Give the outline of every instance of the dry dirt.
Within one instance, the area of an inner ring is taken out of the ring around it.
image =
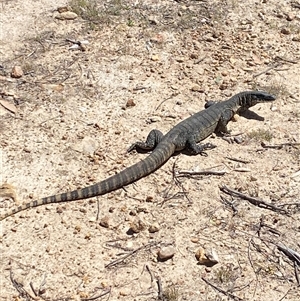
[[[299,135],[300,107],[299,51],[300,45],[300,4],[296,1],[275,0],[237,1],[103,1],[98,8],[83,0],[71,2],[72,9],[80,15],[76,20],[57,20],[57,8],[65,5],[65,1],[11,1],[1,1],[0,93],[4,106],[0,107],[1,183],[12,185],[7,192],[2,191],[1,213],[24,202],[82,187],[99,181],[144,158],[146,154],[126,153],[126,149],[135,141],[144,139],[153,127],[165,132],[181,120],[202,109],[207,100],[223,100],[243,90],[260,89],[276,94],[277,98],[273,105],[261,104],[252,108],[254,118],[241,117],[228,125],[233,136],[238,134],[241,144],[213,136],[206,140],[217,145],[206,157],[181,154],[173,157],[155,173],[123,189],[97,198],[69,203],[53,204],[24,211],[1,221],[0,300],[168,300],[300,300],[300,291],[297,282],[297,264],[277,248],[281,245],[300,253],[300,180]],[[274,208],[261,208],[235,196],[231,197],[220,190],[223,185],[272,204]],[[201,248],[218,253],[219,262],[211,267],[199,264],[194,254]],[[178,170],[198,171],[203,169],[226,170],[226,174],[178,177]],[[173,258],[163,262],[157,260],[157,251],[167,246],[173,246],[176,250]],[[65,39],[88,41],[85,51],[68,49],[72,44]],[[15,65],[21,66],[25,75],[17,79],[10,76]],[[128,229],[135,226],[139,231],[132,233]],[[279,147],[263,148],[262,143]],[[150,233],[150,225],[159,231]],[[286,209],[276,213],[275,208]]]

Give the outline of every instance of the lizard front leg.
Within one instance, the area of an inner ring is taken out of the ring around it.
[[[159,143],[161,140],[163,136],[162,132],[158,130],[151,130],[147,137],[146,142],[138,142],[134,143],[128,148],[127,152],[131,152],[132,150],[137,149],[149,151],[154,149]]]

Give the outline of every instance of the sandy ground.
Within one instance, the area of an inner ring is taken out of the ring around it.
[[[181,120],[202,109],[207,100],[224,100],[241,91],[255,89],[265,90],[276,95],[277,99],[272,105],[260,104],[252,108],[254,118],[241,117],[228,125],[233,137],[225,139],[214,135],[205,140],[218,146],[209,152],[207,157],[182,154],[173,157],[155,173],[125,188],[101,197],[69,203],[53,204],[24,211],[1,221],[0,300],[204,300],[300,300],[294,260],[279,250],[278,245],[300,253],[300,173],[299,127],[300,121],[300,80],[299,76],[300,4],[294,1],[249,1],[245,4],[235,1],[106,1],[99,7],[87,6],[85,1],[80,2],[86,8],[78,12],[75,0],[71,9],[80,15],[75,20],[59,20],[57,8],[66,5],[66,1],[1,1],[0,91],[2,104],[0,108],[1,184],[8,188],[0,190],[1,213],[24,202],[86,186],[106,178],[144,158],[148,154],[126,153],[127,148],[136,140],[144,140],[151,129],[156,128],[165,133]],[[225,194],[220,189],[223,185],[272,205],[267,208],[260,208],[241,198]],[[219,262],[211,267],[198,263],[195,254],[202,249],[207,253],[216,252]],[[181,170],[200,171],[204,169],[227,172],[223,175],[178,176]],[[171,246],[175,254],[171,260],[158,261],[157,252]],[[68,49],[73,44],[65,39],[88,41],[85,51]],[[19,78],[11,78],[11,69],[19,65],[25,74]]]

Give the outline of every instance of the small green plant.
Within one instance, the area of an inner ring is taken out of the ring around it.
[[[227,265],[229,266],[222,267],[218,269],[215,273],[216,278],[219,283],[224,284],[235,281],[235,274],[231,265]]]
[[[82,18],[82,19],[87,20],[91,22],[94,22],[98,20],[100,16],[99,13],[97,5],[97,2],[94,0],[72,0],[70,3],[70,5],[73,11],[74,12]]]
[[[163,294],[163,300],[168,301],[177,301],[179,297],[178,289],[173,285],[172,285],[168,287]]]
[[[269,142],[273,138],[273,134],[268,130],[262,129],[256,129],[258,130],[253,130],[246,135],[251,139],[258,141],[265,141]]]

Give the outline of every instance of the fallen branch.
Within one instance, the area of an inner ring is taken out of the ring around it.
[[[265,209],[271,210],[282,214],[287,214],[288,216],[288,211],[286,210],[273,205],[260,199],[253,197],[247,195],[239,192],[235,190],[229,188],[225,186],[223,186],[219,189],[223,192],[229,195],[239,197],[250,202],[252,205]]]
[[[296,148],[298,147],[296,146],[300,146],[300,143],[285,143],[273,145],[267,145],[263,142],[261,142],[261,146],[264,148],[277,149],[281,149],[286,146],[290,146]]]
[[[293,250],[289,248],[285,247],[282,245],[277,245],[278,250],[282,251],[285,255],[289,257],[290,260],[295,261],[296,261],[296,262],[300,267],[300,254]]]
[[[216,290],[221,293],[229,297],[234,300],[241,301],[242,301],[244,300],[240,298],[216,286],[203,277],[201,277],[202,280]]]
[[[160,243],[154,242],[154,243],[150,243],[140,247],[127,254],[121,258],[118,259],[113,261],[106,265],[105,264],[105,268],[109,268],[113,266],[117,265],[121,263],[124,263],[125,260],[130,257],[137,253],[139,251],[143,249],[146,249],[158,244]]]
[[[208,170],[207,169],[198,171],[187,170],[177,171],[177,175],[179,176],[183,176],[200,175],[223,175],[227,173],[225,170],[216,171],[212,170]]]

